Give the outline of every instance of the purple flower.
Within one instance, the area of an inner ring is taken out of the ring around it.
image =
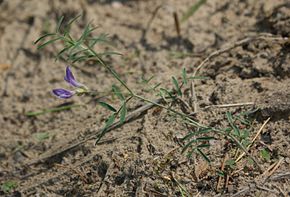
[[[53,94],[60,98],[65,99],[67,99],[73,96],[75,93],[74,91],[70,91],[65,89],[60,88],[58,89],[54,89],[52,90]]]
[[[64,80],[68,82],[71,86],[76,87],[76,89],[72,91],[60,88],[52,90],[52,93],[59,98],[66,99],[70,98],[71,97],[76,94],[79,95],[81,95],[88,92],[88,88],[84,85],[76,81],[75,76],[74,78],[73,74],[70,69],[68,65],[66,68],[66,73],[64,79]]]

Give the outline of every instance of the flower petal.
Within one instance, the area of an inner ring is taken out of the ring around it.
[[[71,91],[59,88],[60,89],[54,89],[52,90],[53,94],[59,98],[66,99],[67,99],[73,96],[75,93],[74,91]]]
[[[70,69],[68,65],[66,68],[66,74],[64,78],[65,80],[66,81],[71,85],[75,87],[79,87],[83,86],[82,84],[77,82],[74,77],[73,74]]]

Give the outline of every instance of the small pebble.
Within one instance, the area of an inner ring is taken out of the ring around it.
[[[122,7],[123,5],[121,2],[115,1],[113,2],[111,3],[113,4],[111,4],[113,8],[114,8],[118,9]]]

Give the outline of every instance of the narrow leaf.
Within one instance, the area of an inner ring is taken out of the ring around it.
[[[76,21],[76,20],[82,16],[82,14],[80,14],[78,15],[72,19],[66,24],[66,28],[70,27],[70,25]]]
[[[114,107],[109,104],[105,102],[99,101],[98,103],[103,107],[113,112],[116,112],[117,111]]]
[[[126,119],[127,111],[126,103],[124,103],[121,108],[120,113],[120,123],[123,124],[124,123]]]
[[[63,22],[64,18],[64,16],[60,16],[62,17],[60,18],[56,27],[56,31],[54,32],[59,33],[60,32],[60,28]]]
[[[51,44],[56,41],[62,39],[59,37],[54,39],[53,39],[46,42],[42,44],[37,47],[39,49],[41,49],[50,44]]]
[[[104,56],[114,55],[118,55],[122,56],[122,54],[117,52],[111,51],[105,51],[107,52],[99,53],[98,52],[98,56],[101,56],[99,57]]]
[[[201,144],[196,147],[198,148],[209,148],[210,146],[210,144]]]
[[[73,46],[71,45],[67,47],[66,47],[59,52],[56,57],[56,60],[60,58],[64,52],[65,52],[71,48]]]
[[[260,152],[261,157],[268,162],[270,161],[271,157],[268,151],[264,148],[264,150],[263,148]]]
[[[113,115],[112,113],[111,117],[110,115],[105,124],[104,130],[105,130],[113,124],[115,120],[116,116],[115,112]]]
[[[182,96],[182,92],[178,84],[178,82],[176,78],[174,77],[172,77],[172,80],[178,95],[181,96]]]
[[[234,131],[234,133],[236,136],[240,136],[240,131],[239,130],[234,123],[232,115],[230,112],[226,112],[226,114],[228,121],[230,125]]]
[[[199,1],[191,6],[187,11],[188,12],[185,12],[181,19],[181,22],[184,22],[185,21],[195,13],[205,2],[206,4],[206,0],[199,0]]]
[[[201,135],[199,134],[204,134],[212,131],[212,128],[205,128],[201,129],[197,130],[199,131],[191,132],[181,139],[183,140],[183,141],[188,139],[194,136]]]
[[[186,70],[187,69],[183,68],[182,73],[182,79],[184,84],[187,85],[188,81],[187,80],[187,75]]]
[[[193,143],[195,143],[203,141],[207,141],[215,139],[214,137],[200,137],[195,139],[194,139],[190,141],[183,147],[182,152],[182,153],[186,151]]]
[[[53,108],[45,109],[41,110],[43,111],[29,112],[28,112],[24,115],[31,117],[41,115],[48,113],[58,112],[66,110],[69,110],[73,108],[82,106],[84,105],[78,105],[74,104],[72,105],[67,105]]]
[[[175,99],[175,95],[174,97],[173,95],[170,91],[166,90],[168,89],[160,88],[160,92],[164,92],[167,96],[165,97],[169,97],[174,100]]]
[[[40,37],[35,41],[34,40],[34,44],[36,44],[43,39],[50,36],[54,36],[56,34],[54,33],[49,33],[45,34]]]
[[[152,87],[153,92],[154,91],[163,83],[160,83],[156,84],[156,85]]]
[[[47,132],[39,132],[41,133],[37,133],[33,134],[34,138],[39,141],[43,141],[49,138],[49,133]]]
[[[101,134],[98,134],[95,144],[96,145],[101,139],[105,134],[106,133],[108,128],[113,125],[114,121],[115,121],[116,115],[114,112],[112,115],[111,114],[107,120],[106,119],[105,125],[101,132],[99,133]]]
[[[196,149],[199,154],[203,157],[203,159],[209,163],[211,163],[210,159],[208,157],[203,151],[198,148]]]
[[[195,139],[197,140],[195,141],[206,141],[215,140],[215,138],[213,137],[199,137]]]
[[[113,93],[121,100],[124,101],[125,99],[125,98],[122,93],[119,87],[115,85],[113,85],[112,88]]]

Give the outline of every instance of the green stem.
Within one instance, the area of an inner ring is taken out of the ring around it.
[[[139,95],[134,94],[133,96],[136,98],[140,99],[146,102],[150,103],[167,110],[176,114],[193,124],[193,125],[198,127],[207,128],[207,127],[193,120],[187,115],[183,113],[177,111],[169,107],[165,106],[153,101],[143,97]]]
[[[132,95],[134,95],[133,91],[129,88],[125,82],[121,79],[115,71],[102,60],[94,50],[87,46],[87,48],[89,51],[101,64],[103,66],[119,81],[129,92]],[[80,46],[85,49],[87,49],[82,45]]]

